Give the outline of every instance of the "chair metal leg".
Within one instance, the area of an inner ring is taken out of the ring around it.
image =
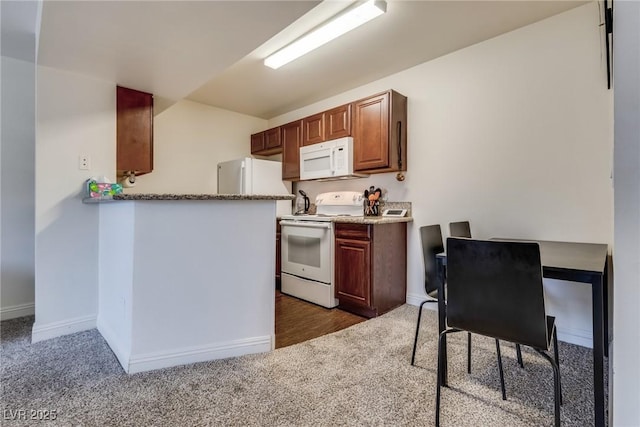
[[[496,344],[496,347],[498,363],[500,380],[501,385],[502,397],[503,400],[506,400],[506,393],[504,379],[502,360],[501,359],[500,344],[498,339],[495,340]]]
[[[415,361],[415,357],[416,351],[419,332],[419,329],[421,321],[422,310],[425,303],[430,302],[436,302],[436,300],[426,300],[421,303],[421,304],[419,308],[418,318],[417,320],[416,329],[413,348],[411,361],[411,365],[414,366]]]
[[[471,371],[471,350],[472,342],[471,333],[468,333],[468,339],[467,358],[467,371],[470,375]]]
[[[554,400],[555,422],[555,427],[560,427],[560,404],[561,399],[560,380],[560,375],[559,368],[555,361],[548,355],[543,351],[533,348],[546,359],[547,359],[552,366],[554,373]]]
[[[524,368],[522,357],[520,344],[516,344],[517,361],[521,368]]]
[[[441,358],[442,358],[444,338],[446,337],[446,334],[453,332],[458,332],[461,330],[455,329],[448,329],[441,332],[439,336],[438,345],[437,372],[437,382],[436,403],[435,426],[439,427],[440,417],[441,386],[443,386],[442,377],[442,368],[443,364]]]
[[[554,358],[558,368],[558,371],[560,368],[559,353],[557,337],[557,331],[554,327],[553,332],[553,338],[554,354]],[[559,397],[560,405],[562,405],[563,404],[562,399],[562,393],[561,380],[559,375],[558,379]]]

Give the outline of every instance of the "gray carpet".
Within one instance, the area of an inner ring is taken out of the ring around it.
[[[31,317],[1,322],[1,425],[162,426],[233,426],[237,425],[286,426],[350,425],[357,426],[433,425],[435,404],[436,314],[426,309],[416,367],[410,366],[410,360],[417,307],[405,305],[389,313],[333,334],[266,354],[252,355],[131,375],[125,374],[99,332],[92,330],[30,345]],[[504,343],[503,354],[508,401],[501,401],[494,341],[474,335],[472,375],[466,374],[466,334],[457,333],[449,341],[449,388],[443,389],[442,426],[522,426],[553,425],[553,377],[550,365],[531,350],[523,348],[524,370],[517,366],[513,345]],[[563,386],[562,424],[566,426],[593,426],[591,350],[560,342],[561,371]],[[30,418],[31,410],[55,411],[56,421],[10,420],[22,408]]]

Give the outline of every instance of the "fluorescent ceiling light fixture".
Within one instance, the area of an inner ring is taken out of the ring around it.
[[[386,2],[378,0],[370,0],[350,10],[333,18],[314,30],[306,34],[289,45],[266,58],[263,63],[270,68],[276,69],[319,47],[328,42],[348,32],[386,12]]]

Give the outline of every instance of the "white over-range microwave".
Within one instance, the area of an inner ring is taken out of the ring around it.
[[[301,147],[300,150],[300,180],[325,179],[343,179],[368,176],[361,174],[354,174],[353,169],[353,137],[345,137],[338,139]]]

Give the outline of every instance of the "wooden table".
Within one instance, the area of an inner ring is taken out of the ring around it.
[[[595,427],[605,427],[604,386],[604,357],[608,357],[608,285],[607,281],[608,263],[608,245],[602,244],[550,241],[525,240],[539,242],[543,273],[542,277],[590,284],[592,289],[593,364]],[[437,255],[436,261],[438,266],[439,286],[438,296],[439,328],[441,333],[446,327],[446,312],[444,284],[446,257],[445,252]],[[443,343],[442,364],[443,384],[446,385],[447,371],[446,335]],[[512,240],[524,241],[520,239],[494,238],[493,240]]]

